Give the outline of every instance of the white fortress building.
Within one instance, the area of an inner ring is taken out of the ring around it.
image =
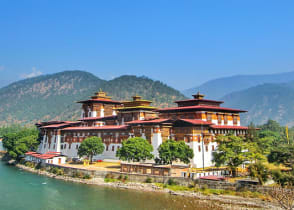
[[[121,146],[122,141],[132,137],[142,137],[148,140],[153,146],[155,156],[158,156],[158,148],[160,144],[168,139],[173,139],[177,141],[183,140],[194,150],[194,157],[191,161],[192,166],[198,168],[213,166],[212,159],[212,152],[217,149],[217,144],[215,140],[217,135],[232,133],[236,135],[246,135],[248,128],[240,125],[240,113],[247,112],[242,110],[221,107],[222,101],[208,100],[203,98],[205,97],[199,93],[193,95],[193,99],[178,101],[174,101],[178,106],[160,109],[151,106],[152,101],[144,100],[139,96],[134,96],[132,101],[127,101],[121,102],[112,100],[105,92],[100,91],[87,100],[77,102],[82,105],[81,114],[81,118],[77,121],[55,121],[38,123],[37,125],[43,137],[39,147],[38,152],[42,154],[49,152],[58,152],[70,158],[74,158],[78,157],[77,151],[82,141],[86,138],[92,136],[96,136],[101,138],[105,146],[105,151],[100,155],[93,157],[97,160],[110,159],[117,159],[116,152]]]

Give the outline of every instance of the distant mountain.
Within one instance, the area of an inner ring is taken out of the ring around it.
[[[211,80],[197,87],[192,88],[182,91],[183,94],[189,97],[191,95],[199,91],[205,94],[208,98],[219,99],[224,96],[234,91],[238,91],[246,89],[254,86],[259,85],[266,83],[285,83],[294,80],[294,72],[288,72],[286,73],[273,74],[263,75],[239,75]]]
[[[15,123],[30,124],[40,121],[55,120],[65,120],[78,119],[80,115],[80,104],[74,103],[82,99],[86,99],[101,88],[116,100],[130,100],[132,95],[139,94],[144,98],[149,99],[154,101],[153,105],[163,107],[172,105],[172,101],[185,98],[180,92],[158,81],[154,81],[146,77],[124,76],[108,81],[100,79],[92,74],[82,71],[67,71],[59,73],[32,78],[19,81],[0,89],[0,125]]]
[[[277,121],[285,125],[294,126],[294,81],[290,82],[281,84],[266,84],[260,85],[244,90],[231,93],[225,96],[221,99],[225,101],[225,106],[228,107],[244,109],[248,111],[241,119],[243,119],[242,123],[246,125],[253,121],[256,124],[261,124],[265,123],[268,119],[272,119]]]
[[[159,81],[155,81],[146,77],[141,77],[124,75],[114,79],[107,82],[102,85],[102,89],[111,95],[114,99],[121,100],[133,100],[130,98],[136,94],[143,96],[144,99],[152,100],[154,106],[162,107],[175,106],[174,101],[178,99],[185,99],[186,97],[176,90]]]

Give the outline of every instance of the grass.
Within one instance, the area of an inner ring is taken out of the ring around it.
[[[225,195],[240,196],[246,198],[258,198],[264,200],[269,200],[271,199],[267,196],[263,194],[258,192],[244,191],[237,192],[232,190],[214,189],[203,188],[199,188],[191,186],[190,187],[177,185],[171,185],[159,183],[155,183],[155,185],[161,188],[166,188],[173,191],[181,191],[198,192],[202,193],[204,195]]]
[[[119,182],[120,180],[112,178],[104,178],[104,182],[108,183],[111,182]]]

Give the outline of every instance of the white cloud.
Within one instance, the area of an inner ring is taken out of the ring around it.
[[[32,67],[32,72],[27,74],[23,74],[22,73],[21,78],[25,79],[39,76],[43,74],[42,72],[36,69],[36,67]]]

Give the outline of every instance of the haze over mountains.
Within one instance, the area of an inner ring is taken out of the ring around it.
[[[69,120],[78,119],[80,115],[80,105],[74,102],[82,99],[86,99],[101,88],[116,100],[130,100],[133,95],[137,94],[143,96],[143,98],[154,101],[153,105],[160,107],[175,106],[173,101],[187,98],[183,94],[159,81],[155,81],[146,77],[141,77],[126,75],[119,77],[109,81],[103,80],[90,73],[82,71],[66,71],[60,73],[32,78],[19,81],[0,89],[0,126],[13,123],[31,124],[39,121],[56,120]],[[248,113],[242,115],[242,124],[246,125],[252,122],[259,124],[265,123],[269,118],[278,121],[283,124],[294,126],[294,72],[269,75],[248,75],[227,77],[209,81],[200,86],[192,91],[190,90],[191,95],[199,90],[209,99],[220,99],[226,101],[222,106],[248,110]],[[183,92],[187,94],[188,90]]]
[[[292,82],[277,84],[264,84],[252,87],[244,90],[230,93],[220,99],[225,101],[225,105],[233,108],[237,108],[244,109],[248,111],[241,119],[242,123],[246,125],[252,122],[259,124],[265,123],[268,119],[272,119],[277,121],[284,125],[294,126],[294,81],[290,81]]]
[[[285,83],[294,80],[294,71],[292,72],[280,73],[276,74],[258,75],[239,75],[228,77],[224,77],[216,79],[210,80],[206,82],[199,86],[195,87],[182,91],[184,95],[190,97],[194,93],[198,91],[205,93],[207,97],[217,99],[219,99],[232,92],[237,91],[243,90],[254,86],[259,85],[266,83]]]

